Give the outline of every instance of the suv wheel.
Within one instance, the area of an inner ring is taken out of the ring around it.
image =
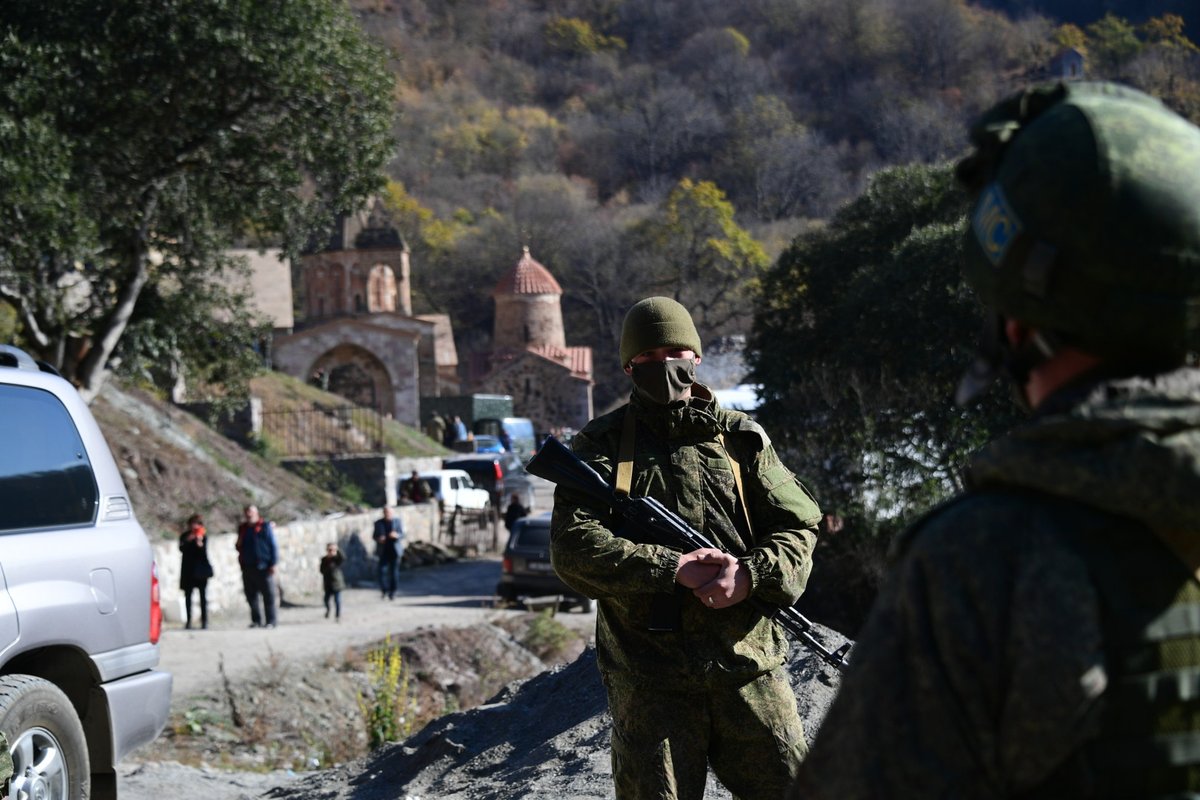
[[[14,766],[11,788],[11,797],[25,796],[47,800],[82,800],[90,795],[90,770],[86,742],[82,726],[74,708],[66,696],[50,682],[29,675],[9,675],[0,678],[0,728],[8,738]]]

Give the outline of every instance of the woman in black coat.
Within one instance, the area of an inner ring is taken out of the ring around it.
[[[187,527],[180,537],[180,549],[182,553],[180,588],[185,593],[186,629],[192,628],[192,591],[197,589],[199,593],[201,628],[207,629],[207,610],[206,587],[208,579],[213,576],[213,569],[207,555],[207,542],[206,533],[202,518],[199,514],[194,514],[187,520]]]

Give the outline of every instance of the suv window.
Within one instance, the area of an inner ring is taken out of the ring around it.
[[[94,523],[98,508],[98,488],[80,436],[67,410],[55,396],[41,389],[0,384],[0,418],[20,421],[19,425],[6,426],[4,446],[0,448],[0,531]]]

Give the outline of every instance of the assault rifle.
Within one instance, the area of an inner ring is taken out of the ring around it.
[[[593,469],[554,437],[547,437],[525,468],[530,473],[584,494],[595,501],[612,507],[629,526],[655,543],[689,552],[703,548],[719,548],[680,517],[652,497],[621,496]],[[762,615],[782,626],[786,631],[832,666],[842,671],[847,665],[848,642],[836,650],[830,650],[812,633],[813,623],[792,606],[780,607],[750,596],[747,602]]]

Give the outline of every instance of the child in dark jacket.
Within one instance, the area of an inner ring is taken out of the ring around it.
[[[341,565],[344,561],[344,556],[336,544],[331,542],[326,546],[326,553],[321,560],[319,569],[323,577],[325,617],[328,618],[330,614],[330,600],[334,600],[335,618],[340,622],[341,608],[341,592],[345,587],[345,580]]]

